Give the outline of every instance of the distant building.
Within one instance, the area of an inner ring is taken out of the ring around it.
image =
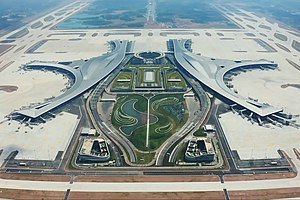
[[[165,58],[165,54],[160,52],[138,52],[140,53],[135,53],[133,59],[132,58],[131,63],[136,64],[162,64],[166,62]]]
[[[204,127],[204,131],[208,132],[212,132],[216,131],[215,126],[210,124],[206,124]]]
[[[117,79],[117,82],[131,82],[131,79]]]
[[[213,146],[211,142],[208,142],[207,138],[206,140],[194,138],[193,139],[189,141],[185,154],[184,158],[186,162],[213,162],[215,158],[215,154]]]
[[[166,81],[171,82],[181,82],[183,80],[179,79],[174,79],[176,78],[172,79],[169,79]]]
[[[101,162],[105,162],[109,160],[110,158],[110,153],[107,144],[105,140],[101,138],[97,138],[99,139],[84,139],[83,143],[78,153],[78,161],[82,163],[86,163],[95,162],[93,163]]]
[[[89,128],[85,127],[84,126],[81,130],[81,135],[84,136],[95,136],[96,134],[96,130],[94,129]]]
[[[189,97],[195,97],[195,94],[193,93],[187,93],[183,95],[184,98]]]

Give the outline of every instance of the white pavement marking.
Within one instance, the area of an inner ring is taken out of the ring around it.
[[[150,98],[148,98],[147,101],[147,110],[148,108],[147,117],[147,125],[146,140],[146,146],[148,149],[149,145],[149,134],[150,120]]]

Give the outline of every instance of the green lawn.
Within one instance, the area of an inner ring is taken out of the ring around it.
[[[183,95],[179,94],[159,94],[151,99],[151,108],[150,113],[155,114],[158,118],[158,122],[154,124],[150,125],[150,132],[149,149],[154,150],[158,148],[163,142],[173,134],[181,127],[185,124],[188,118],[188,114],[184,100]],[[177,109],[181,107],[183,109]]]
[[[184,156],[187,148],[188,142],[186,142],[182,144],[179,148],[178,152],[176,156],[176,161],[180,161],[178,160],[183,161],[184,161]]]
[[[115,128],[119,130],[121,129],[126,137],[130,140],[135,147],[143,151],[150,151],[155,150],[161,146],[168,138],[182,127],[186,122],[188,118],[188,113],[185,101],[182,94],[175,93],[171,94],[157,94],[153,96],[155,94],[146,93],[142,95],[131,93],[127,95],[117,95],[117,101],[114,106],[111,121]],[[120,72],[112,84],[112,88],[121,87],[128,87],[131,89],[135,88],[134,83],[136,86],[149,85],[161,86],[163,81],[167,84],[167,87],[178,86],[186,90],[187,86],[185,81],[178,71],[174,71],[175,66],[168,64],[162,65],[126,65],[124,71]],[[138,111],[144,113],[148,113],[148,98],[151,98],[150,103],[150,114],[154,116],[150,119],[153,123],[149,125],[149,147],[146,148],[146,139],[147,125],[145,121],[146,115],[138,115],[130,110],[128,106],[131,100],[137,100],[133,107]],[[155,74],[155,84],[144,82],[144,74],[145,70],[152,70]],[[167,82],[168,77],[170,79],[180,79],[180,82]],[[130,79],[130,82],[118,82],[119,79]],[[166,80],[162,80],[162,71],[164,74]],[[126,108],[126,112],[121,108],[125,105],[123,108]],[[155,116],[157,121],[154,123]]]
[[[120,127],[124,125],[120,123],[120,120],[116,120],[118,116],[115,115],[115,111],[120,109],[125,103],[133,99],[136,99],[137,101],[134,106],[136,110],[141,111],[139,112],[147,113],[147,109],[148,105],[147,100],[146,98],[140,95],[135,94],[131,94],[129,95],[117,95],[117,101],[113,109],[113,114],[111,118],[111,121],[115,128],[119,130]],[[145,150],[145,146],[146,134],[146,124],[143,126],[139,127],[133,131],[132,135],[130,136],[126,136],[138,149],[142,149]],[[142,119],[137,119],[140,120]]]
[[[201,128],[199,129],[193,133],[194,136],[199,137],[206,137],[207,135],[203,128]]]
[[[137,152],[137,164],[146,164],[150,162],[151,162],[155,155],[155,153],[143,153]]]
[[[140,150],[147,151],[148,149],[146,147],[146,132],[147,128],[145,123],[145,126],[143,126],[139,128],[136,129],[130,137],[127,138],[133,143],[136,148]]]
[[[124,103],[133,99],[136,99],[137,101],[135,104],[136,111],[137,110],[141,112],[147,112],[147,99],[144,97],[140,95],[135,94],[131,94],[129,95],[117,95],[117,101],[114,106],[113,110],[113,114],[111,117],[111,121],[114,126],[118,129],[119,127],[123,125],[118,122],[118,120],[116,120],[115,112],[118,108],[120,111],[120,109]]]
[[[166,78],[165,79],[166,86],[167,88],[176,87],[182,87],[185,91],[187,87],[185,81],[179,72],[175,71],[166,71],[165,74]],[[179,79],[182,81],[178,82],[169,82],[168,79]]]
[[[185,124],[188,118],[188,114],[184,100],[183,95],[181,94],[160,94],[151,98],[150,103],[150,114],[155,115],[159,120],[153,124],[150,124],[149,131],[149,148],[146,148],[146,130],[147,132],[146,122],[144,125],[140,126],[133,130],[132,134],[127,136],[130,141],[139,149],[145,151],[158,149],[157,148],[168,138],[173,134],[182,126]],[[135,107],[139,112],[147,113],[147,108],[148,106],[146,98],[140,95],[134,94],[129,95],[117,95],[117,101],[114,107],[111,121],[114,126],[118,129],[122,126],[121,122],[128,119],[129,120],[130,115],[124,117],[122,112],[116,116],[115,111],[118,109],[120,112],[122,106],[127,102],[133,99],[137,100]],[[124,123],[129,125],[129,123]]]
[[[116,78],[115,79],[112,85],[112,88],[125,87],[131,89],[132,89],[133,77],[133,73],[131,72],[120,72]],[[123,79],[129,79],[132,81],[128,82],[118,82],[118,80],[122,80]]]

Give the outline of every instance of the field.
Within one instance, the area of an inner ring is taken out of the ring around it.
[[[188,143],[189,142],[186,142],[182,144],[179,148],[178,152],[176,156],[176,161],[184,161],[184,156],[187,149]]]
[[[180,87],[184,89],[185,91],[187,88],[185,81],[182,76],[181,76],[179,72],[175,71],[166,71],[165,74],[166,77],[165,82],[166,88],[169,89],[176,87]],[[175,81],[169,81],[169,79],[177,79],[181,80],[177,82]]]
[[[173,70],[175,66],[168,64],[164,64],[160,65],[129,65],[125,67],[123,71],[119,74],[112,84],[111,90],[114,92],[129,92],[133,90],[145,90],[145,88],[158,88],[163,89],[164,85],[167,90],[170,90],[176,88],[182,88],[182,91],[186,90],[187,87],[184,79],[178,72]],[[168,79],[180,79],[180,81],[168,81]],[[152,76],[147,77],[146,73],[150,73]],[[151,80],[147,80],[148,77]]]
[[[256,1],[245,1],[245,2],[237,0],[228,0],[227,3],[231,5],[238,5],[239,8],[247,10],[251,12],[260,13],[261,15],[269,17],[279,21],[296,29],[300,30],[300,26],[299,22],[300,18],[299,7],[299,2],[294,0],[276,1],[272,0]]]
[[[179,28],[177,27],[184,28],[238,28],[237,26],[226,18],[215,8],[205,1],[192,0],[188,1],[175,0],[167,0],[165,1],[158,1],[157,6],[157,22],[164,24],[164,28]]]
[[[185,28],[238,28],[234,23],[225,17],[214,7],[205,1],[192,0],[188,1],[173,0],[157,1],[155,10],[156,16],[155,21],[150,23],[147,20],[147,8],[148,0],[142,0],[138,1],[134,0],[129,0],[125,2],[114,0],[107,1],[102,0],[92,2],[88,8],[81,12],[71,17],[57,26],[60,29],[75,29],[98,28],[178,28],[176,27]]]
[[[149,148],[152,150],[158,147],[168,138],[173,134],[181,127],[184,125],[188,118],[187,110],[184,99],[182,94],[162,94],[154,96],[151,100],[151,114],[155,114],[158,118],[158,122],[154,124],[150,125],[150,144]]]
[[[114,81],[112,85],[112,87],[113,89],[118,88],[128,89],[130,90],[132,89],[133,75],[131,72],[120,72],[120,73]],[[125,81],[123,80],[127,80],[126,79],[131,81]]]
[[[145,164],[151,162],[154,157],[155,153],[143,153],[137,152],[137,163],[140,164]]]
[[[117,102],[114,107],[112,117],[112,124],[134,144],[139,149],[145,151],[156,149],[179,128],[184,125],[188,118],[188,114],[182,93],[180,94],[161,94],[150,96],[151,95],[145,96],[134,94],[129,95],[118,95]],[[148,98],[150,98],[150,109],[149,144],[149,148],[146,147],[147,118]]]
[[[71,17],[62,23],[58,25],[58,29],[68,29],[79,28],[83,29],[90,28],[140,28],[144,27],[145,19],[144,15],[146,11],[147,0],[141,0],[138,1],[134,0],[127,0],[126,2],[115,0],[105,1],[107,0],[100,0],[98,1],[93,1],[89,7],[81,12]]]
[[[194,136],[199,137],[205,137],[208,135],[204,132],[203,128],[201,128],[199,129],[193,133]]]
[[[0,12],[0,29],[5,29],[9,27],[16,26],[21,26],[27,19],[44,11],[48,9],[58,5],[60,2],[59,0],[46,0],[42,1],[36,0],[26,1],[13,0],[9,1],[1,1]]]

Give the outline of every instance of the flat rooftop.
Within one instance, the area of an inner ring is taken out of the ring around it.
[[[32,118],[36,118],[72,99],[81,94],[93,86],[98,82],[103,79],[111,73],[114,69],[118,67],[125,57],[126,50],[128,41],[111,41],[114,43],[115,47],[112,52],[106,54],[95,58],[92,58],[86,62],[75,68],[60,64],[56,63],[40,62],[35,62],[25,65],[26,68],[40,69],[46,68],[49,70],[56,70],[60,71],[67,72],[72,75],[74,80],[74,84],[66,92],[59,96],[58,96],[51,100],[45,102],[40,105],[20,110],[13,112],[13,114]]]
[[[251,122],[246,119],[242,119],[238,114],[234,114],[231,112],[224,114],[220,115],[219,119],[229,144],[232,150],[237,150],[241,159],[257,159],[274,158],[278,158],[281,156],[276,151],[280,149],[285,150],[291,150],[295,147],[299,147],[299,143],[300,139],[299,129],[294,128],[290,126],[283,126],[282,128],[274,126],[268,128],[252,124]]]
[[[170,40],[174,47],[174,54],[175,58],[182,68],[184,68],[188,73],[210,89],[234,103],[239,105],[262,117],[275,113],[282,111],[282,109],[274,107],[270,105],[264,103],[260,103],[237,94],[226,86],[224,82],[224,78],[225,74],[235,69],[238,69],[244,67],[253,66],[253,69],[256,68],[267,66],[277,67],[277,64],[272,63],[264,60],[256,61],[245,61],[236,63],[235,61],[216,59],[212,59],[198,55],[192,53],[185,48],[185,45],[188,40]]]
[[[155,82],[155,72],[154,71],[146,70],[144,73],[144,82]]]
[[[65,151],[71,139],[79,121],[78,120],[76,115],[70,114],[63,111],[61,114],[44,124],[40,124],[36,126],[27,126],[16,121],[8,121],[0,124],[0,148],[4,150],[0,157],[0,166],[6,157],[13,151],[19,151],[15,159],[49,160],[54,160],[59,150],[60,151]]]

